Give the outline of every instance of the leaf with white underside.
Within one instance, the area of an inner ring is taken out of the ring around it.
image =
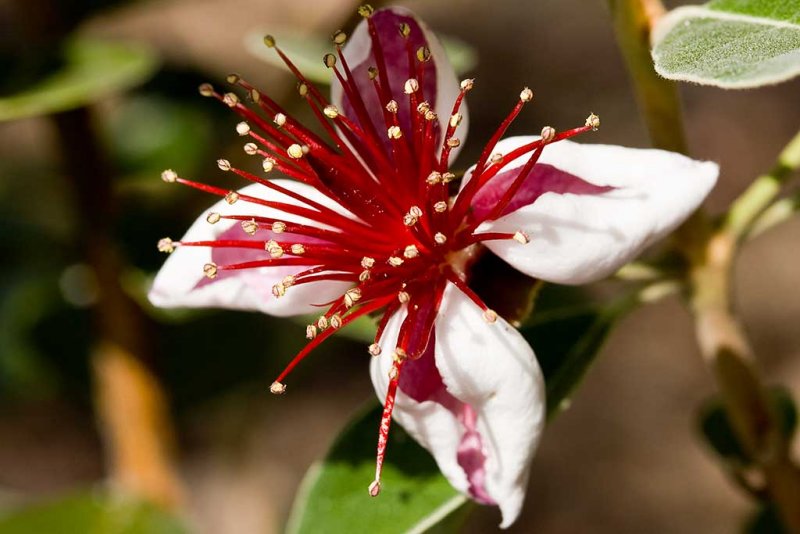
[[[800,0],[715,0],[703,6],[688,6],[675,9],[659,20],[653,31],[653,47],[652,54],[656,71],[666,78],[726,88],[750,88],[779,83],[800,74]]]

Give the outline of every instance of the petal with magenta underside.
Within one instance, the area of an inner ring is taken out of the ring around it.
[[[343,49],[344,56],[353,74],[352,81],[354,88],[365,105],[373,129],[388,148],[383,104],[379,100],[373,83],[368,74],[368,68],[385,65],[385,74],[391,96],[398,104],[398,116],[400,125],[405,135],[411,136],[410,98],[404,92],[405,82],[411,77],[406,40],[416,61],[416,50],[424,46],[430,50],[431,58],[423,64],[422,84],[418,93],[419,101],[426,100],[439,115],[439,142],[447,126],[453,104],[460,91],[460,84],[441,44],[433,32],[409,10],[399,7],[376,10],[370,18],[376,29],[380,40],[381,54],[376,54],[366,20],[362,21],[353,32]],[[331,99],[345,114],[364,127],[356,110],[338,80],[333,78],[331,89]],[[468,127],[468,116],[466,103],[462,103],[460,110],[462,118],[457,134],[464,141]],[[400,24],[407,24],[410,32],[406,39],[399,32]],[[451,150],[451,159],[455,159],[459,148]]]
[[[543,378],[531,348],[518,332],[501,318],[491,325],[484,320],[482,310],[453,285],[447,285],[438,316],[432,350],[418,360],[407,362],[401,374],[400,390],[394,410],[395,419],[418,441],[432,453],[442,471],[454,487],[481,503],[499,505],[503,516],[501,527],[507,527],[516,519],[523,503],[531,460],[543,428],[545,407]],[[379,398],[385,393],[388,382],[387,374],[391,366],[391,354],[404,313],[399,311],[391,320],[383,337],[381,358],[373,360],[372,377]]]
[[[232,240],[252,241],[260,245],[254,248],[239,248],[195,246],[177,246],[156,276],[147,298],[158,307],[219,307],[231,309],[259,311],[276,316],[287,316],[313,313],[319,310],[314,304],[324,304],[340,296],[351,284],[341,282],[321,281],[289,287],[281,298],[276,298],[272,292],[273,286],[286,278],[308,268],[303,266],[281,266],[234,270],[220,270],[212,280],[203,274],[203,266],[208,263],[227,265],[267,259],[271,257],[262,244],[277,237],[283,239],[289,237],[285,232],[277,236],[268,225],[260,227],[253,236],[244,231],[239,220],[225,219],[226,215],[244,215],[256,217],[276,218],[285,222],[309,223],[301,217],[287,215],[273,208],[241,200],[232,205],[222,199],[208,209],[195,221],[181,240],[185,242]],[[326,206],[344,212],[338,205],[309,186],[290,180],[273,180],[274,183]],[[259,184],[252,184],[238,191],[240,195],[297,205],[299,201]],[[214,224],[208,223],[208,218],[214,212],[222,217]],[[309,237],[293,236],[298,243],[308,244]]]
[[[487,241],[486,245],[495,253],[517,269],[531,276],[556,283],[582,284],[606,277],[641,253],[643,249],[669,233],[691,214],[704,200],[716,182],[719,170],[717,163],[696,161],[676,153],[653,149],[637,149],[606,145],[580,144],[565,140],[545,146],[539,160],[501,217],[492,222],[484,222],[477,232],[525,232],[531,241],[524,245],[511,240]],[[473,217],[477,221],[486,215],[505,189],[515,178],[529,156],[523,156],[514,161],[483,187],[473,200]],[[501,141],[495,151],[504,154],[534,141],[537,137],[516,137]]]

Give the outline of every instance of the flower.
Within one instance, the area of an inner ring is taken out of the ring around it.
[[[160,240],[159,249],[172,254],[156,278],[149,299],[158,306],[213,306],[257,310],[279,316],[313,313],[322,304],[328,308],[307,330],[308,343],[271,386],[272,393],[285,393],[285,377],[313,349],[342,326],[365,314],[381,315],[371,353],[371,378],[384,408],[379,427],[376,474],[368,493],[377,495],[392,417],[431,453],[452,485],[479,502],[501,507],[503,528],[514,522],[522,506],[532,455],[543,429],[545,404],[543,378],[531,347],[511,325],[486,306],[469,285],[471,264],[486,248],[528,276],[568,285],[589,282],[609,275],[684,220],[704,199],[717,179],[718,165],[663,151],[577,144],[567,139],[599,127],[599,118],[591,114],[583,125],[560,133],[546,126],[539,136],[500,138],[534,94],[526,87],[454,194],[450,164],[460,149],[469,119],[464,99],[474,81],[457,81],[434,35],[407,10],[396,8],[374,11],[366,5],[359,10],[365,18],[350,37],[339,31],[333,35],[334,52],[323,57],[334,76],[331,103],[290,63],[271,36],[265,38],[299,79],[298,90],[330,139],[326,141],[291,117],[277,103],[235,74],[227,80],[244,91],[250,102],[203,84],[199,92],[227,104],[244,119],[235,129],[246,140],[245,153],[262,157],[263,172],[287,176],[270,180],[219,160],[219,167],[254,183],[234,192],[180,178],[173,170],[162,173],[164,181],[177,182],[223,197],[192,225],[181,241]]]

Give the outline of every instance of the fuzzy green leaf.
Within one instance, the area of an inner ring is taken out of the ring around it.
[[[115,93],[137,85],[147,80],[155,71],[158,65],[157,58],[149,48],[138,45],[106,42],[92,39],[76,39],[66,44],[63,67],[40,81],[13,94],[0,97],[0,121],[5,121],[65,111],[89,104]]]
[[[177,519],[151,505],[126,499],[113,498],[89,494],[78,494],[52,502],[28,506],[0,517],[0,534],[143,534],[183,534],[187,532]]]
[[[326,532],[331,534],[358,532],[426,532],[445,521],[457,522],[463,519],[467,499],[454,490],[441,474],[432,457],[397,425],[392,426],[392,437],[383,471],[381,495],[371,499],[366,489],[374,477],[375,463],[375,447],[381,413],[379,406],[364,412],[342,433],[324,460],[309,470],[296,499],[287,530],[291,534]]]
[[[666,78],[726,88],[749,88],[778,83],[800,74],[800,0],[715,0],[703,6],[686,6],[675,9],[660,20],[654,29],[652,54],[656,71]]]

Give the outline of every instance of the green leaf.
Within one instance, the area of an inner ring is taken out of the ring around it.
[[[301,30],[293,30],[289,28],[284,28],[274,34],[276,41],[282,50],[309,81],[322,84],[330,84],[332,72],[323,63],[323,56],[333,50],[330,40],[317,35],[304,34]],[[439,36],[446,54],[457,74],[463,74],[473,69],[477,63],[477,54],[473,47],[456,38]],[[264,45],[263,38],[267,32],[258,31],[247,35],[244,42],[246,49],[254,56],[274,66],[288,71],[288,69],[275,51]]]
[[[48,503],[28,506],[0,517],[0,534],[185,534],[187,531],[178,520],[152,505],[132,500],[89,494],[78,494]]]
[[[545,377],[549,418],[568,406],[570,396],[595,360],[609,333],[624,314],[631,310],[638,301],[634,294],[608,304],[586,304],[548,310],[534,310],[532,322],[520,331],[533,348]],[[541,296],[546,300],[548,292],[556,292],[561,289],[546,285]]]
[[[69,42],[65,48],[65,62],[62,68],[36,83],[14,94],[0,97],[0,121],[5,121],[65,111],[86,105],[118,92],[142,83],[154,73],[158,64],[157,58],[149,48],[136,44],[116,43],[80,38]]]
[[[726,88],[749,88],[778,83],[800,74],[800,0],[714,0],[704,6],[686,6],[675,9],[661,19],[654,29],[652,54],[656,71],[666,78]]]
[[[707,442],[716,453],[725,460],[735,466],[747,466],[753,464],[753,459],[748,456],[745,449],[739,441],[725,411],[724,405],[719,395],[714,395],[702,404],[699,415],[700,430]],[[785,441],[790,442],[796,430],[798,421],[798,414],[796,406],[789,390],[782,387],[772,387],[769,392]]]
[[[467,499],[456,491],[441,474],[433,458],[397,425],[392,426],[392,437],[383,471],[381,496],[374,499],[369,497],[367,489],[374,476],[375,447],[381,413],[380,406],[365,411],[341,434],[325,458],[308,471],[294,504],[287,531],[292,534],[314,533],[389,532],[431,532],[431,528],[441,529],[443,524],[455,525],[463,520],[469,506]]]

